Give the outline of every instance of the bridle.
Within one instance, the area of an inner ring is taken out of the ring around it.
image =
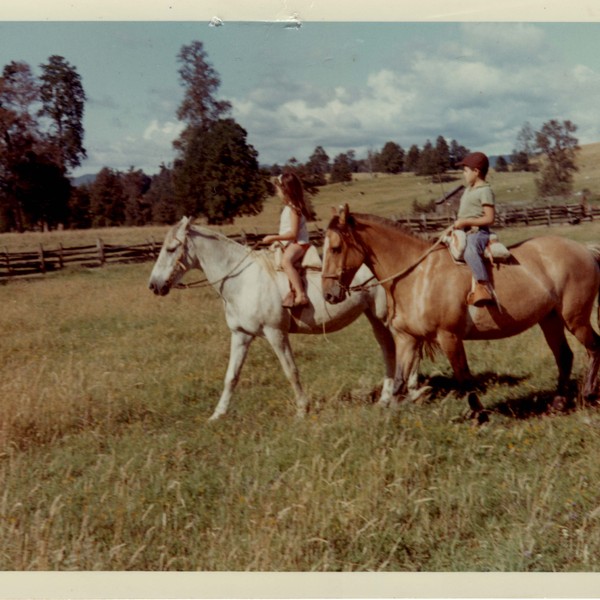
[[[336,273],[328,273],[324,272],[320,275],[322,279],[333,279],[344,293],[349,294],[353,291],[361,291],[368,288],[367,283],[376,279],[374,275],[361,284],[353,286],[344,284],[343,281],[345,274],[356,269],[347,267],[345,263],[347,252],[344,254],[342,264]],[[329,230],[336,232],[340,237],[345,242],[346,246],[352,246],[362,255],[364,263],[364,258],[367,254],[366,249],[362,242],[347,232],[344,232],[337,228]],[[371,285],[377,285],[380,283],[376,281]]]

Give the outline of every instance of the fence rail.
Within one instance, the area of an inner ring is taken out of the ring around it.
[[[563,224],[577,224],[583,221],[592,221],[600,217],[600,207],[577,204],[567,204],[542,207],[531,207],[497,206],[495,228],[518,226],[527,226],[544,225],[549,226]],[[440,231],[449,226],[455,219],[455,215],[450,214],[444,215],[429,213],[415,214],[395,217],[396,221],[408,227],[415,232],[426,233]]]
[[[37,250],[25,252],[9,252],[7,248],[0,252],[0,281],[9,278],[57,271],[73,265],[85,267],[99,267],[109,264],[144,262],[155,260],[160,250],[160,245],[153,240],[130,246],[106,244],[99,238],[94,245],[70,247],[46,248],[41,244]],[[567,204],[545,207],[497,207],[496,227],[567,224],[576,224],[586,220],[590,221],[600,217],[600,207],[585,207],[579,204]],[[419,233],[433,233],[443,230],[453,222],[454,215],[423,214],[394,217],[396,221]],[[250,245],[256,245],[265,234],[243,232],[229,238]],[[322,232],[315,231],[310,233],[311,242],[318,246],[322,245]]]

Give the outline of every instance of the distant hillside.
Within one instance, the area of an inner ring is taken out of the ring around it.
[[[89,184],[93,183],[95,181],[97,174],[86,174],[77,177],[71,178],[72,184],[77,187],[82,185]]]

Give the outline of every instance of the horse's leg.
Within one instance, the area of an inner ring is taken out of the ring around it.
[[[596,397],[598,389],[597,382],[597,378],[600,365],[600,336],[595,332],[588,319],[587,322],[573,323],[567,323],[568,330],[585,346],[589,358],[587,375],[585,380],[583,394],[586,399],[592,399]]]
[[[460,389],[464,392],[472,388],[473,378],[470,371],[464,346],[463,340],[454,334],[446,331],[439,331],[437,334],[437,341],[449,361]]]
[[[473,390],[474,381],[469,368],[463,340],[451,332],[445,331],[438,331],[437,340],[442,350],[448,359],[452,368],[460,393],[468,393],[468,402],[472,411],[471,418],[477,418],[481,423],[487,420],[487,413],[484,409],[477,395]]]
[[[566,396],[573,363],[573,353],[570,348],[565,333],[565,326],[559,314],[553,311],[543,319],[539,323],[548,344],[554,356],[559,372],[557,394],[555,402],[561,400]]]
[[[239,379],[239,375],[245,360],[250,345],[255,337],[240,331],[232,331],[230,346],[230,351],[229,362],[224,382],[224,387],[219,401],[214,411],[209,420],[214,420],[225,414],[228,408],[231,397]]]
[[[309,402],[307,397],[301,385],[298,371],[290,344],[288,335],[279,329],[267,328],[264,333],[266,338],[272,347],[280,362],[287,378],[291,384],[296,398],[297,415],[302,418],[308,412]]]
[[[395,370],[393,395],[399,397],[405,395],[408,391],[409,382],[414,382],[418,365],[419,351],[419,341],[414,337],[406,333],[394,331],[395,353]]]
[[[388,406],[393,398],[395,363],[395,347],[393,335],[387,326],[374,314],[369,309],[365,313],[371,325],[373,332],[382,352],[385,366],[385,374],[380,398],[378,402],[380,406]]]

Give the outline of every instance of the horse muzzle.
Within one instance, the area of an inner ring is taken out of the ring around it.
[[[170,290],[170,286],[164,283],[161,284],[151,279],[148,286],[151,291],[156,295],[160,296],[164,296],[168,294]]]
[[[330,282],[327,287],[328,289],[324,291],[324,298],[327,303],[332,304],[337,304],[341,302],[345,299],[346,295],[346,291],[336,280],[335,282]]]

